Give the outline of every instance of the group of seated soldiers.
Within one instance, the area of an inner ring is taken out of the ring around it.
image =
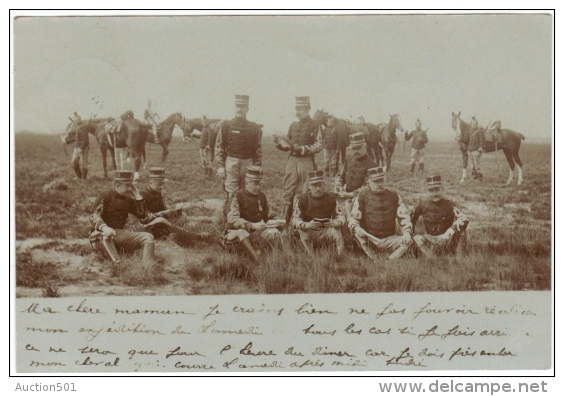
[[[410,211],[398,193],[386,187],[386,170],[367,161],[363,133],[350,136],[353,152],[335,181],[334,191],[327,191],[324,171],[315,170],[308,173],[308,190],[295,199],[290,223],[270,215],[267,198],[262,189],[263,169],[253,164],[247,167],[244,187],[234,194],[229,204],[225,229],[221,244],[229,251],[247,253],[258,265],[264,250],[279,243],[284,234],[297,235],[306,252],[313,257],[315,245],[334,250],[338,257],[345,251],[345,236],[349,235],[369,258],[377,259],[380,253],[386,253],[388,261],[399,258],[412,248],[428,258],[444,253],[455,253],[458,258],[465,253],[467,218],[457,205],[444,197],[441,175],[427,177],[427,195]],[[113,189],[101,195],[95,203],[91,217],[91,243],[95,248],[104,250],[115,263],[121,262],[119,252],[143,248],[143,264],[153,265],[158,262],[154,254],[155,238],[169,237],[179,244],[197,239],[213,243],[213,236],[206,233],[194,233],[173,225],[174,217],[180,214],[180,210],[166,210],[161,191],[166,180],[163,168],[151,168],[149,185],[140,193],[133,182],[132,171],[116,171]],[[129,213],[139,218],[145,231],[134,232],[123,229]],[[414,236],[414,226],[422,216],[426,233]]]

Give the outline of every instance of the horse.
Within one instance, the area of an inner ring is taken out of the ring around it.
[[[389,171],[391,168],[391,159],[395,149],[395,147],[398,143],[398,139],[395,131],[399,128],[401,132],[404,132],[404,129],[402,125],[398,114],[392,114],[388,123],[382,128],[381,133],[380,143],[383,149],[383,154],[384,154],[382,162],[386,167],[386,171]]]
[[[518,177],[518,185],[521,185],[523,181],[522,170],[522,163],[519,156],[519,152],[521,141],[525,139],[524,135],[518,132],[508,129],[501,129],[501,121],[495,121],[490,129],[481,128],[478,132],[489,136],[486,139],[486,144],[483,149],[486,153],[502,149],[510,168],[509,176],[506,185],[512,184],[514,174],[515,164],[517,164],[519,174]],[[463,175],[460,183],[464,183],[467,174],[466,170],[468,159],[468,143],[472,130],[471,125],[460,118],[461,111],[457,115],[452,111],[452,128],[457,134],[456,139],[458,142],[463,155]]]
[[[175,112],[168,117],[157,125],[157,133],[156,140],[151,131],[147,137],[147,142],[159,144],[163,149],[161,161],[165,161],[169,153],[168,146],[171,140],[173,131],[175,126],[179,126],[182,130],[184,125],[185,120],[180,112]],[[149,132],[152,128],[152,124],[143,124]]]
[[[339,157],[341,157],[342,163],[345,164],[346,158],[346,149],[349,145],[349,136],[352,131],[351,129],[352,125],[351,123],[343,119],[338,118],[333,116],[333,124],[337,137],[337,153],[336,170],[338,173],[339,167]],[[315,112],[312,119],[320,125],[327,127],[327,119],[329,118],[329,114],[322,109]]]
[[[197,130],[201,133],[203,129],[202,118],[195,118],[187,119],[185,118],[181,127],[183,131],[183,139],[185,144],[191,141],[193,137],[193,131]],[[215,130],[219,126],[221,119],[209,119],[209,124],[211,128]]]
[[[70,144],[76,140],[76,132],[78,127],[84,127],[88,128],[88,132],[94,136],[100,145],[100,149],[102,157],[104,173],[104,177],[107,177],[107,151],[110,150],[114,170],[117,169],[114,146],[111,143],[108,138],[105,126],[107,123],[112,121],[115,119],[111,118],[95,118],[81,121],[77,123],[71,120],[71,122],[61,137],[64,144]]]

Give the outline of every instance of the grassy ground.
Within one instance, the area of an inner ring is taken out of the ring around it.
[[[318,293],[341,292],[469,290],[546,290],[551,288],[551,145],[523,143],[520,155],[524,164],[524,182],[522,186],[505,186],[509,169],[502,152],[488,154],[483,157],[484,182],[470,180],[463,186],[458,184],[461,174],[461,154],[454,142],[431,143],[426,156],[426,174],[437,173],[442,174],[448,196],[460,205],[471,219],[468,231],[471,255],[457,263],[449,256],[430,261],[409,256],[393,264],[383,261],[371,262],[351,245],[345,258],[335,262],[331,251],[322,251],[312,260],[291,240],[286,241],[290,249],[275,249],[264,256],[265,263],[260,269],[248,270],[244,258],[227,254],[217,245],[196,244],[186,250],[167,240],[157,243],[157,254],[165,259],[164,265],[148,272],[139,266],[139,256],[127,257],[123,268],[113,268],[101,254],[91,251],[87,241],[89,226],[88,218],[92,203],[100,191],[112,187],[110,178],[104,180],[98,143],[91,138],[89,181],[77,181],[57,136],[25,134],[15,137],[15,173],[17,261],[16,280],[18,296],[119,295],[156,295],[263,293]],[[170,144],[170,154],[165,164],[168,179],[165,194],[168,205],[188,202],[186,228],[214,232],[222,231],[218,210],[223,194],[218,178],[203,175],[195,144],[184,145],[178,136]],[[397,190],[408,205],[414,206],[425,191],[424,177],[409,174],[409,151],[398,147],[388,179],[389,186]],[[280,214],[282,207],[282,182],[287,154],[274,149],[269,137],[264,137],[263,146],[266,192],[272,212]],[[147,145],[147,166],[160,165],[160,147]],[[140,186],[147,182],[147,171],[143,171]],[[127,226],[138,228],[137,220],[131,220]],[[424,230],[420,220],[415,232]],[[318,163],[321,167],[322,156],[318,155]]]

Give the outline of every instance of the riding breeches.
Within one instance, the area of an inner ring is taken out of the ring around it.
[[[224,183],[225,192],[232,196],[239,190],[243,188],[247,169],[247,167],[253,164],[252,158],[244,159],[240,159],[228,156],[226,157],[225,163],[225,167],[226,177]]]
[[[71,160],[71,164],[74,166],[75,162],[79,162],[78,163],[82,169],[86,169],[88,164],[88,156],[89,148],[81,149],[77,147],[73,150],[73,155]]]
[[[470,157],[472,161],[473,167],[478,173],[481,173],[481,168],[480,164],[481,162],[482,152],[479,150],[473,150],[475,151],[470,151]]]
[[[324,149],[324,171],[329,174],[334,176],[337,172],[337,150],[335,149]]]
[[[424,162],[425,148],[417,149],[412,147],[411,150],[411,164],[415,164],[419,163],[420,164],[424,164]]]
[[[301,188],[301,192],[306,193],[309,189],[308,180],[308,173],[316,169],[314,158],[313,156],[295,157],[297,156],[290,155],[287,162],[285,170],[284,187],[283,199],[285,204],[292,205],[295,196],[298,189]]]

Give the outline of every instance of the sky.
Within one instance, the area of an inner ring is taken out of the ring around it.
[[[548,139],[552,136],[552,17],[547,14],[490,15],[221,16],[119,17],[18,17],[14,23],[14,130],[61,134],[75,110],[85,119],[91,116],[116,117],[130,108],[140,120],[148,99],[152,99],[154,109],[163,119],[177,110],[187,117],[233,118],[235,93],[250,95],[249,120],[263,124],[265,134],[285,132],[295,119],[295,96],[311,96],[312,113],[321,108],[337,117],[355,119],[362,115],[369,123],[387,122],[390,114],[399,114],[404,127],[410,131],[419,117],[430,138],[452,139],[451,113],[460,111],[462,119],[468,121],[475,115],[482,126],[499,118],[503,126],[520,132],[531,138]]]

